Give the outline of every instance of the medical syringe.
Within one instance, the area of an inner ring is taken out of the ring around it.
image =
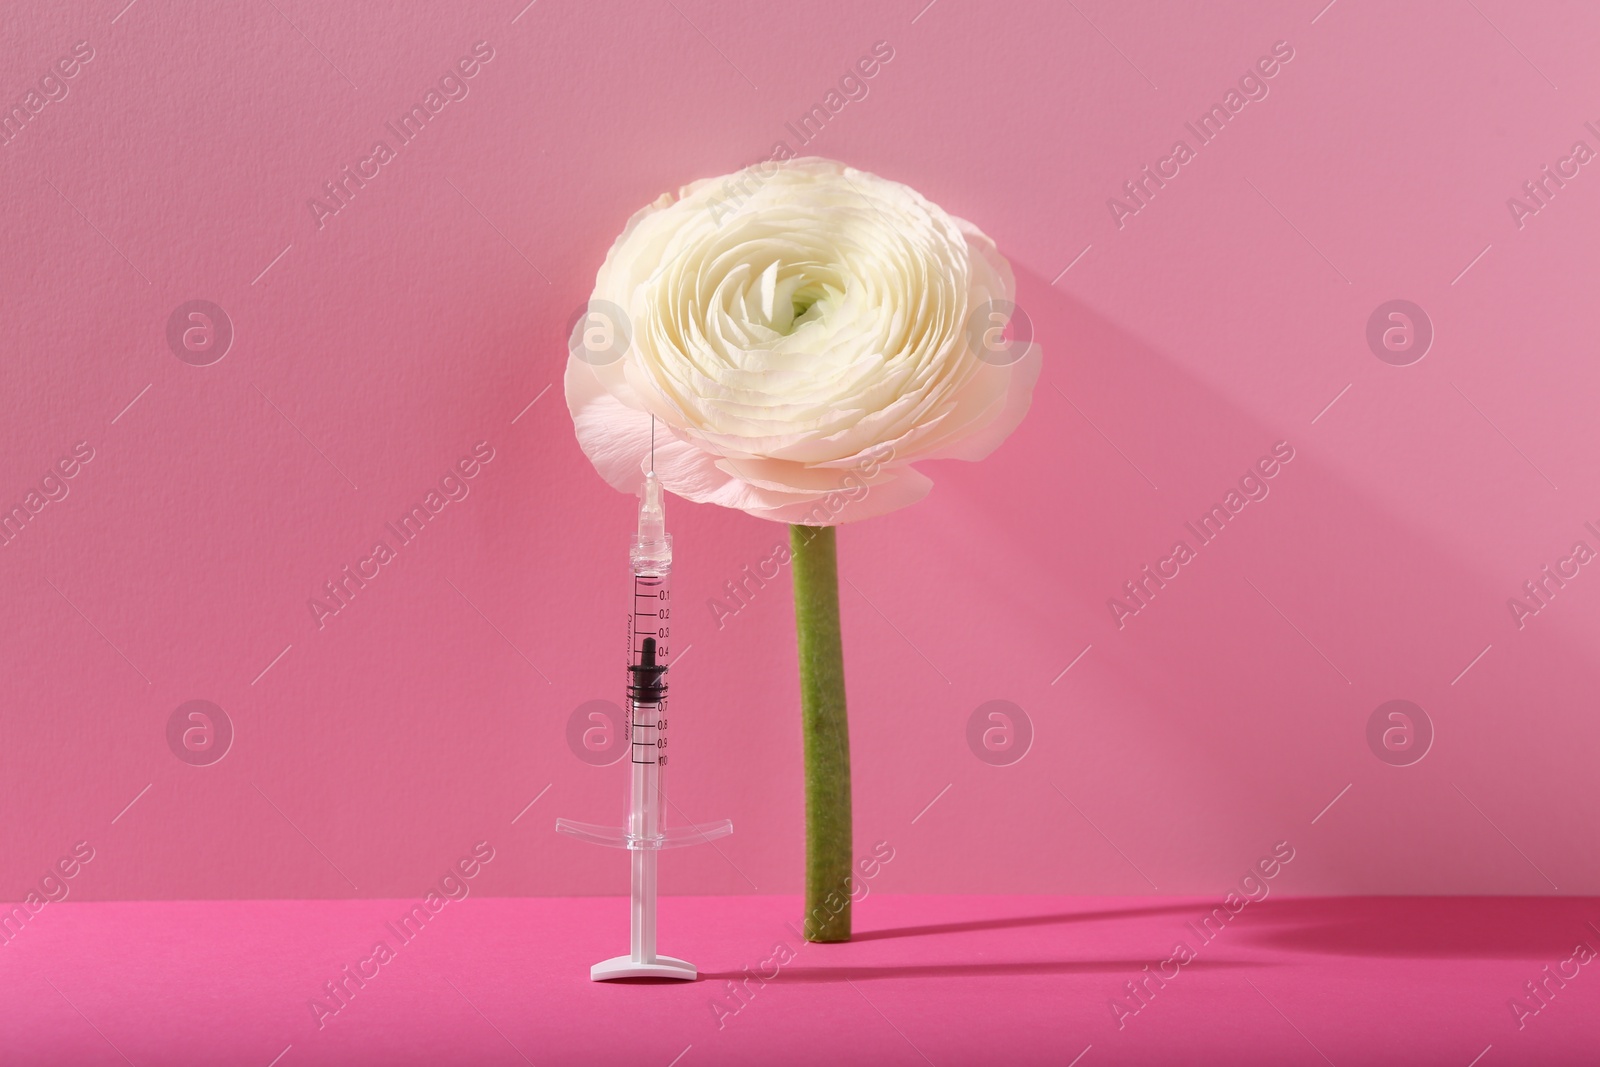
[[[663,488],[653,469],[646,475],[630,557],[633,586],[629,623],[626,740],[629,746],[630,785],[626,824],[619,829],[558,818],[556,830],[631,852],[630,954],[602,961],[591,968],[591,980],[637,977],[695,979],[697,969],[687,961],[657,954],[657,851],[707,841],[733,832],[730,820],[666,830],[664,824],[662,774],[667,763],[666,719],[668,657],[670,635],[672,538],[665,530]]]

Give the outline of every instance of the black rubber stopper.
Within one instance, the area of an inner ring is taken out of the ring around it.
[[[657,662],[657,643],[655,638],[646,637],[643,643],[641,663],[629,666],[630,680],[627,696],[636,703],[659,703],[665,699],[667,688],[665,677],[668,665]]]

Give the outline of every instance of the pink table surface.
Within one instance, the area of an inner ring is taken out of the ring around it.
[[[905,897],[873,895],[857,909],[857,940],[847,945],[802,945],[788,926],[800,905],[790,897],[673,898],[662,902],[662,948],[698,963],[704,977],[694,984],[594,984],[586,979],[589,964],[626,946],[626,902],[616,898],[540,899],[472,898],[449,904],[319,1028],[311,1003],[347,964],[355,968],[415,900],[70,902],[46,906],[0,953],[0,1060],[8,1065],[533,1064],[953,1064],[1437,1064],[1484,1067],[1595,1063],[1600,1031],[1600,967],[1583,966],[1519,1027],[1506,1002],[1572,956],[1576,942],[1600,946],[1600,902],[1591,898],[1271,898],[1247,906],[1204,946],[1189,927],[1219,901],[1199,898]],[[1197,955],[1119,1029],[1108,1003],[1182,939]],[[727,983],[773,967],[736,1013],[719,1015],[713,1003],[732,1005]]]

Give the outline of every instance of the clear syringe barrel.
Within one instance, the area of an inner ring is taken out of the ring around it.
[[[671,606],[671,536],[665,532],[663,492],[654,472],[647,476],[641,500],[638,529],[629,552],[633,584],[630,623],[627,736],[632,770],[627,824],[630,835],[653,838],[662,831],[661,773],[666,764],[666,737],[667,665],[669,657]]]

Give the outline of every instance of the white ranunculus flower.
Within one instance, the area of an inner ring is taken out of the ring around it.
[[[932,483],[910,464],[936,458],[983,459],[1016,427],[1027,410],[1041,361],[1037,345],[1002,337],[1014,292],[1012,272],[989,238],[904,185],[824,159],[808,158],[761,165],[728,177],[699,181],[638,211],[613,244],[598,274],[588,311],[574,327],[564,387],[580,445],[602,475],[618,489],[636,493],[649,460],[652,414],[657,418],[655,468],[666,489],[688,500],[718,504],[786,524],[831,525],[884,513],[923,498]]]

